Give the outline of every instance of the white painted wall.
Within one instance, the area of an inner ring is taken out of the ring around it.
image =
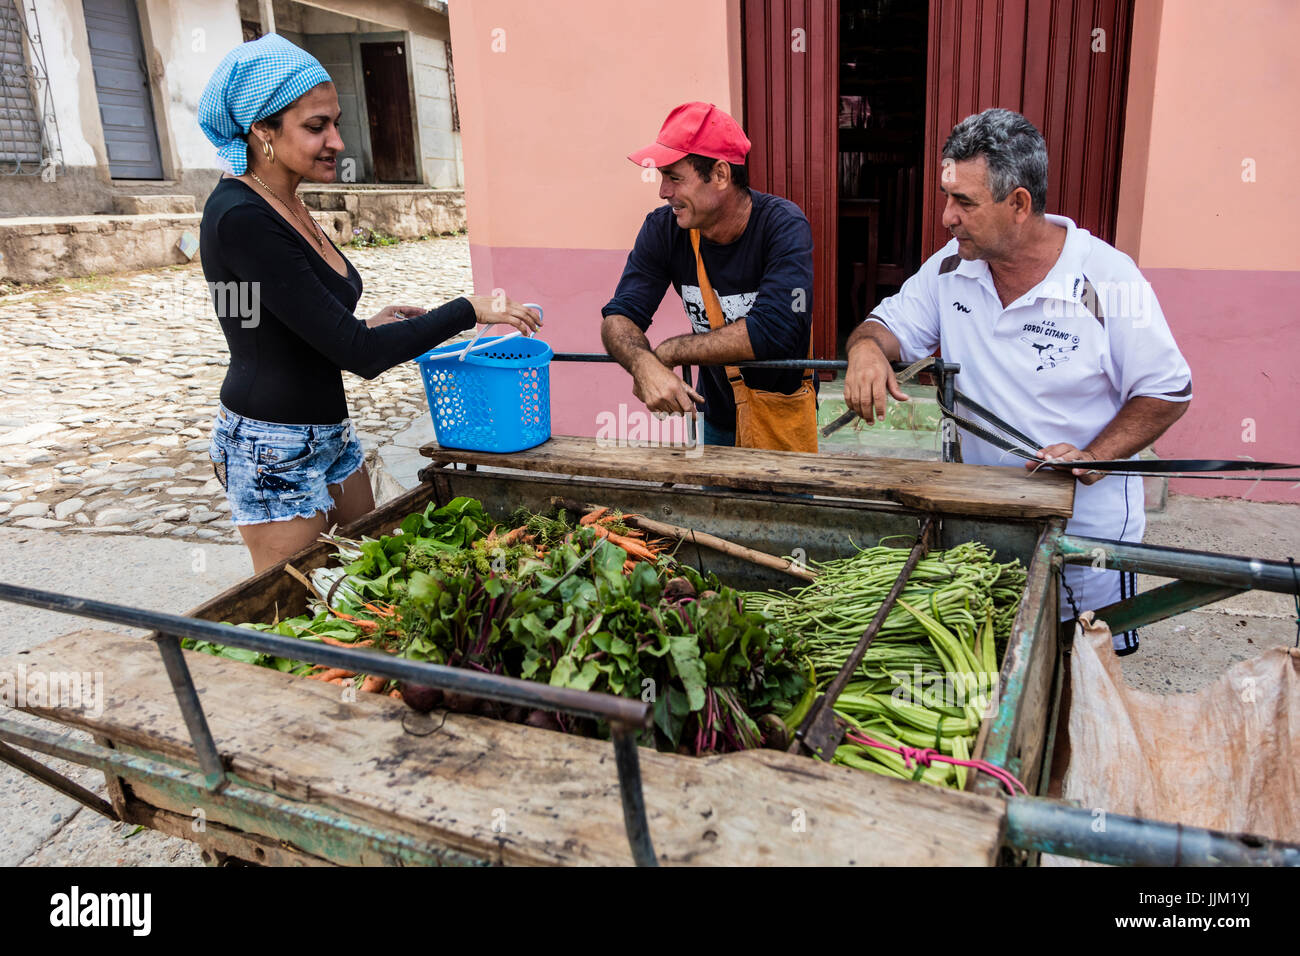
[[[221,58],[242,40],[236,0],[144,0],[141,11],[141,29],[155,95],[155,120],[164,153],[170,152],[170,167],[177,172],[188,169],[216,169],[215,151],[197,125],[197,105],[205,84]],[[35,0],[46,66],[58,124],[65,165],[94,167],[104,160],[103,138],[81,0]]]
[[[449,82],[443,37],[431,37],[409,34],[409,46],[413,59],[413,81],[416,113],[418,120],[418,140],[422,178],[426,185],[436,188],[460,188],[463,182],[459,158],[458,133],[453,133]]]
[[[215,151],[197,125],[197,105],[207,81],[223,56],[242,41],[240,8],[250,6],[247,0],[141,0],[141,28],[155,91],[155,117],[166,169],[174,176],[188,170],[215,170]],[[34,0],[65,165],[93,168],[107,162],[80,0]],[[421,180],[436,188],[459,188],[463,182],[459,137],[451,128],[451,107],[443,36],[406,35],[413,62],[413,88]],[[387,29],[373,23],[277,0],[277,20],[283,11],[285,22],[314,35],[379,32]]]
[[[153,84],[157,92],[155,99],[156,120],[161,140],[169,142],[173,161],[178,170],[216,169],[216,151],[198,126],[198,103],[209,78],[223,57],[243,41],[236,0],[145,0],[142,25]]]
[[[98,161],[96,144],[103,153],[103,137],[94,94],[94,83],[86,44],[85,29],[80,0],[34,0],[52,100],[57,119],[65,166],[96,166]],[[83,96],[83,85],[88,85],[90,95],[88,103]]]

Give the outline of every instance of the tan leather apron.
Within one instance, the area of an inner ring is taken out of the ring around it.
[[[791,394],[754,389],[746,385],[737,366],[726,366],[725,371],[735,397],[736,413],[736,446],[747,448],[817,453],[818,449],[816,398],[812,383],[812,370],[806,370],[799,388]],[[698,280],[711,330],[718,330],[726,324],[719,299],[708,278],[701,256],[699,231],[692,229],[690,235],[696,258]],[[812,358],[812,344],[810,335],[808,358]]]

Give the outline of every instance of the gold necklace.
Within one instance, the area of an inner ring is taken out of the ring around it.
[[[294,211],[293,207],[254,173],[250,170],[249,175],[284,206],[299,222],[303,221]],[[323,255],[325,250],[323,229],[308,214],[306,224],[313,235]],[[306,212],[305,204],[295,192],[295,197]],[[313,232],[312,226],[316,227]]]

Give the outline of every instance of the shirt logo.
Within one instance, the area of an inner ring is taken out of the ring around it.
[[[1049,320],[1041,324],[1030,322],[1024,323],[1019,341],[1028,345],[1035,351],[1039,363],[1035,371],[1055,368],[1069,360],[1069,353],[1078,350],[1080,338],[1076,334],[1057,328],[1055,322]]]
[[[1069,353],[1078,349],[1078,336],[1074,336],[1070,342],[1052,341],[1036,341],[1029,335],[1022,335],[1019,340],[1029,345],[1036,352],[1039,363],[1035,371],[1055,368],[1069,360]]]
[[[969,314],[971,311],[971,309],[957,301],[953,301],[953,306],[963,313]]]
[[[681,295],[683,306],[694,332],[706,333],[711,330],[701,291],[698,286],[682,284]],[[726,323],[731,323],[746,316],[757,297],[757,291],[745,293],[718,296]]]

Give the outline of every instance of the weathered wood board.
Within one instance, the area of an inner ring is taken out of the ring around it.
[[[403,728],[404,718],[426,722],[392,699],[362,694],[354,704],[340,700],[339,688],[203,654],[185,652],[214,737],[230,770],[242,780],[376,825],[504,864],[630,864],[611,744],[467,715],[450,714],[435,732],[419,737]],[[769,750],[703,758],[661,754],[642,748],[640,758],[651,835],[661,863],[724,865],[993,865],[1005,826],[1002,800],[895,780]],[[90,630],[58,637],[0,662],[0,670],[103,672],[105,690],[102,714],[29,705],[29,711],[114,741],[116,745],[195,765],[193,751],[154,642]]]
[[[703,484],[761,492],[797,493],[893,501],[916,510],[954,514],[1029,519],[1072,516],[1074,480],[1069,474],[1045,469],[1032,475],[1022,469],[856,456],[820,455],[711,446],[692,449],[635,445],[614,446],[593,438],[557,436],[529,450],[508,454],[462,451],[427,443],[419,452],[437,463],[466,463],[546,473],[690,484]]]

